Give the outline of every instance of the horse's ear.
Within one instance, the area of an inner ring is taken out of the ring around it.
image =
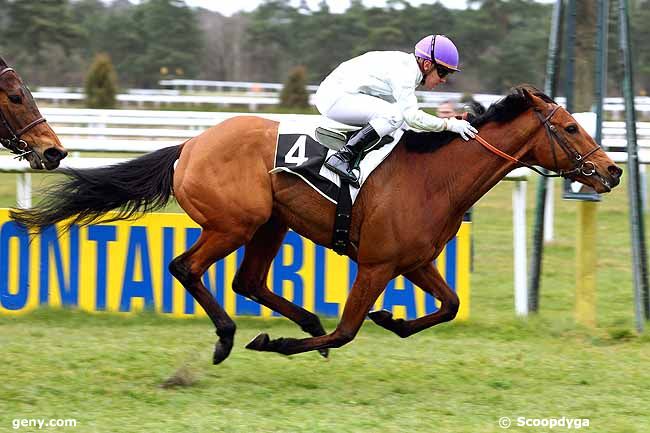
[[[537,107],[541,108],[545,107],[546,103],[545,103],[544,99],[537,95],[542,93],[537,89],[531,86],[521,86],[520,90],[525,99],[530,105],[532,107]]]
[[[8,66],[5,60],[0,56],[0,67],[4,67],[3,68]]]
[[[520,89],[521,93],[526,100],[527,101],[532,104],[534,104],[535,98],[534,94],[531,88],[530,88],[526,86],[521,86]]]

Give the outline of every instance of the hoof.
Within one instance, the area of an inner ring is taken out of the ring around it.
[[[392,313],[386,310],[379,310],[377,311],[373,311],[368,313],[368,317],[374,322],[379,325],[385,327],[387,323],[393,322],[393,317]]]
[[[265,333],[261,333],[252,340],[252,341],[247,344],[245,348],[247,349],[259,351],[266,351],[270,341],[269,335]]]
[[[321,356],[327,359],[329,355],[329,349],[319,349],[318,351]]]
[[[221,339],[216,343],[213,355],[213,365],[219,364],[225,360],[229,355],[231,351],[233,344],[233,340],[231,339],[227,340]]]
[[[401,338],[405,338],[411,335],[413,333],[406,327],[404,319],[394,319],[392,313],[386,310],[380,310],[368,313],[369,318],[375,322],[378,325],[396,334]]]

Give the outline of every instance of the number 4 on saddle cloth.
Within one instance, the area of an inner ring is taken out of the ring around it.
[[[270,173],[276,173],[282,171],[297,175],[311,187],[327,199],[336,204],[338,200],[341,183],[339,176],[324,166],[326,159],[344,145],[350,137],[360,129],[340,124],[342,129],[312,125],[307,125],[290,122],[283,122],[279,124],[274,167]],[[359,167],[360,173],[359,180],[361,187],[372,172],[389,154],[398,142],[404,131],[399,129],[390,136],[383,137],[380,142],[363,155]],[[350,186],[350,193],[353,204],[358,194],[359,189]]]
[[[403,130],[399,129],[389,136],[383,137],[378,143],[363,154],[359,166],[359,180],[360,188],[352,187],[347,183],[341,184],[340,176],[323,166],[328,157],[344,145],[359,128],[349,127],[339,129],[310,126],[287,122],[279,124],[274,166],[271,173],[283,171],[296,175],[324,197],[337,205],[333,230],[332,247],[337,254],[346,254],[349,246],[349,232],[351,223],[352,207],[360,189],[372,172],[389,154],[396,145],[403,134]]]

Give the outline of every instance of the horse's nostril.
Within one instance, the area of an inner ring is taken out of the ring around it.
[[[57,162],[63,159],[67,156],[67,152],[66,151],[62,151],[56,148],[49,148],[44,151],[44,156],[48,161],[53,162]]]
[[[617,178],[620,178],[623,172],[622,169],[615,165],[610,165],[608,168],[608,172],[613,176]]]

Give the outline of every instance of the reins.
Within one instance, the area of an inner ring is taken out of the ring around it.
[[[602,177],[596,173],[595,164],[585,159],[601,148],[597,146],[584,155],[581,154],[562,137],[559,134],[555,125],[551,124],[550,120],[561,106],[556,106],[545,118],[536,108],[535,112],[545,129],[549,140],[555,164],[555,174],[550,174],[546,173],[534,166],[518,159],[500,150],[488,142],[477,133],[474,139],[488,150],[498,156],[517,164],[528,168],[544,177],[561,177],[568,178],[569,176],[577,173],[586,176],[591,176],[595,174],[604,181]],[[555,149],[556,143],[567,155],[572,160],[573,168],[570,170],[560,170]]]
[[[0,125],[4,127],[9,132],[10,136],[9,138],[0,138],[0,144],[1,144],[15,154],[17,159],[24,159],[29,154],[33,152],[28,143],[21,139],[21,136],[33,128],[42,123],[47,122],[43,116],[36,119],[17,131],[13,128],[2,110],[0,108]],[[0,70],[0,76],[1,76],[9,72],[15,72],[13,68],[7,68]]]

